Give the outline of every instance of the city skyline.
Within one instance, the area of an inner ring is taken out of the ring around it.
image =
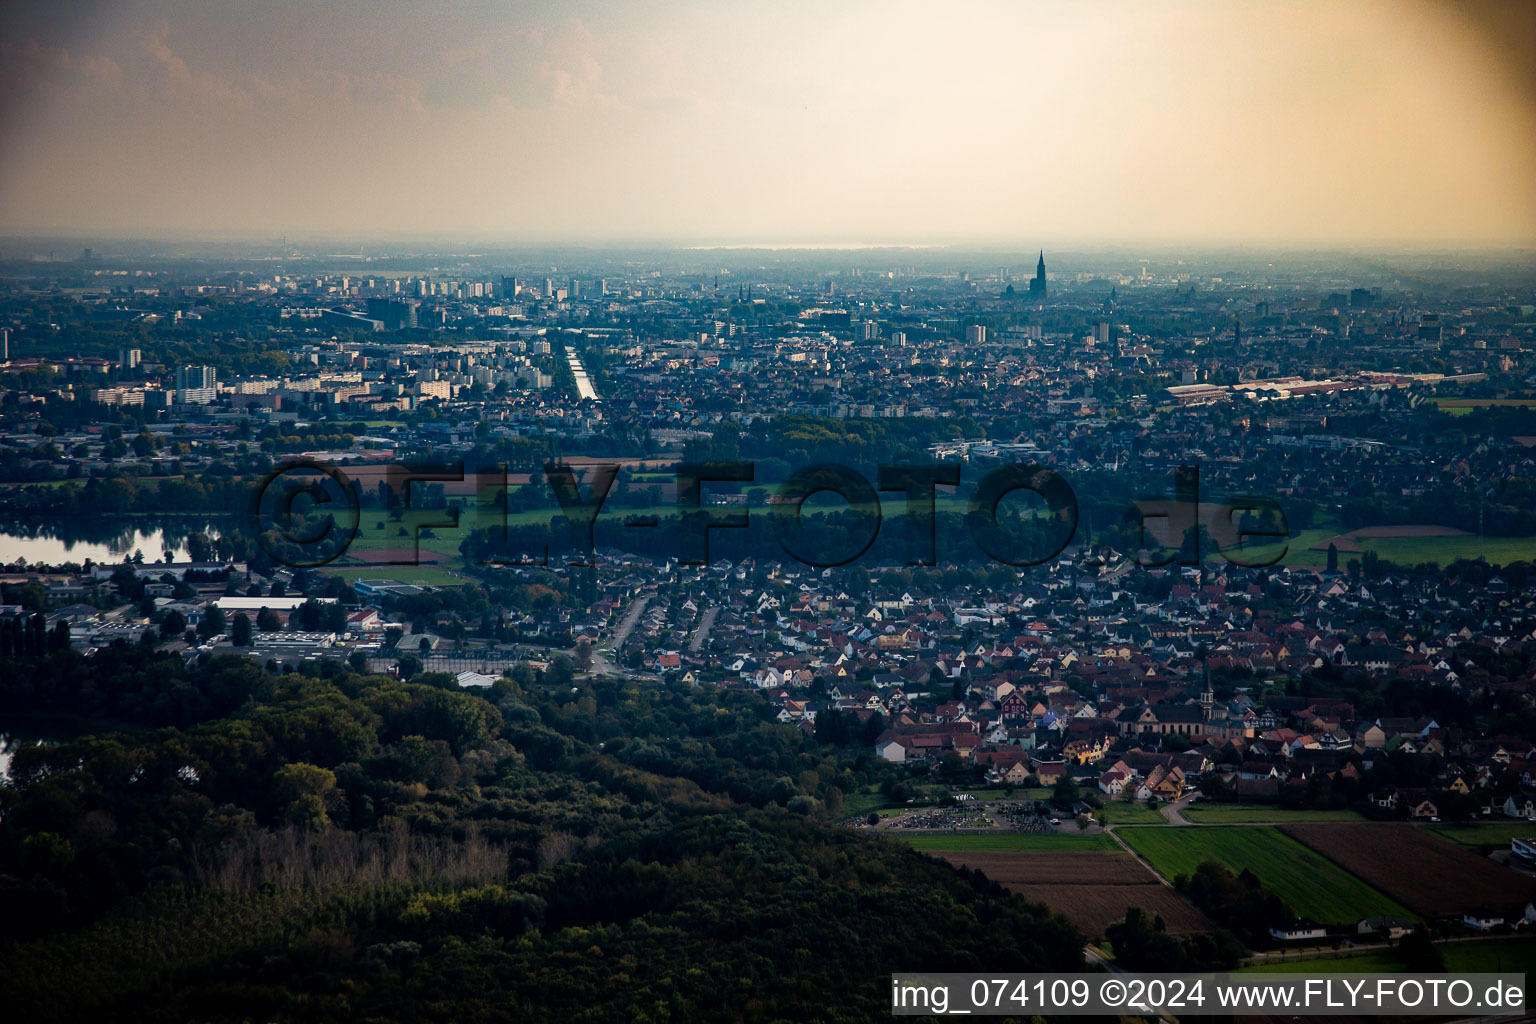
[[[0,937],[0,1006],[30,1021],[854,1021],[908,1014],[1181,1015],[1211,1011],[1395,1013],[1388,995],[1423,990],[1409,1012],[1517,1016],[1536,968],[1536,136],[1536,3],[1531,0],[1005,0],[614,4],[595,0],[20,0],[0,5]]]
[[[20,5],[0,16],[0,234],[252,239],[286,234],[367,239],[459,238],[485,244],[636,242],[689,246],[873,244],[1079,246],[1101,243],[1528,246],[1536,241],[1536,109],[1529,11],[1514,5],[1241,5],[964,7],[944,14],[909,6],[723,10],[674,3],[639,14],[582,5],[526,5],[506,12],[460,3],[427,18],[411,5],[269,5],[233,13],[149,0],[110,9],[100,4]]]

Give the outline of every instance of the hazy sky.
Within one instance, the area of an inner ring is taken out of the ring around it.
[[[462,238],[511,244],[558,241],[999,243],[1033,248],[1111,241],[1340,243],[1434,242],[1536,245],[1536,4],[1308,2],[840,3],[500,3],[331,0],[327,3],[10,0],[0,12],[0,233],[342,239]]]

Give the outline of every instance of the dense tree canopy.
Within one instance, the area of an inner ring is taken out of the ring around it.
[[[245,660],[223,658],[189,669],[177,658],[129,647],[101,651],[96,673],[82,673],[69,651],[29,658],[25,684],[7,671],[1,696],[42,708],[67,696],[91,712],[150,727],[17,751],[10,788],[0,789],[1,1000],[28,1019],[138,1019],[155,1009],[175,1019],[576,1020],[802,1019],[805,1006],[826,1006],[825,1020],[866,1020],[886,1012],[889,973],[896,970],[1073,969],[1081,964],[1081,941],[1066,922],[983,879],[887,840],[829,823],[844,791],[870,782],[877,767],[774,722],[761,697],[524,672],[473,694],[434,674],[413,682],[347,673],[272,676]]]

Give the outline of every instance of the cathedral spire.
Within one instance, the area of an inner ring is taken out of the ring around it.
[[[1034,279],[1030,282],[1030,291],[1031,295],[1042,298],[1046,295],[1046,271],[1043,250],[1041,250]]]

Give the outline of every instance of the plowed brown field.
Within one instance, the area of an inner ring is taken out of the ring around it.
[[[1417,913],[1430,917],[1460,914],[1468,910],[1485,907],[1508,909],[1527,900],[1536,900],[1536,881],[1410,824],[1382,823],[1344,823],[1340,824],[1294,824],[1281,826],[1281,830]]]
[[[953,864],[979,870],[1012,892],[1046,905],[1069,919],[1087,938],[1102,936],[1106,927],[1124,918],[1128,906],[1138,906],[1151,915],[1162,915],[1170,933],[1187,934],[1213,930],[1213,926],[1201,913],[1161,882],[1130,854],[1119,851],[1065,853],[1007,853],[958,852],[938,854]]]

